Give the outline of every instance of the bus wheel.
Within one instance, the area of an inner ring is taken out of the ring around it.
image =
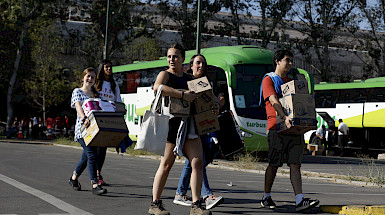
[[[309,143],[312,144],[317,144],[317,136],[315,135],[314,134],[311,138]]]

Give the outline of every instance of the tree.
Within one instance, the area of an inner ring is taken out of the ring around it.
[[[29,0],[22,0],[6,1],[4,0],[0,2],[3,7],[5,4],[7,9],[6,14],[3,14],[3,19],[12,26],[18,33],[18,42],[16,48],[16,54],[15,59],[13,64],[12,75],[10,76],[8,89],[7,94],[7,127],[8,129],[11,125],[14,113],[13,114],[12,100],[16,81],[19,71],[20,63],[22,59],[24,49],[25,41],[28,35],[30,29],[34,24],[36,20],[47,16],[48,14],[46,9],[49,8],[50,4],[54,3],[54,0],[43,0],[39,1]]]
[[[278,25],[284,26],[285,22],[284,18],[289,17],[289,13],[291,10],[295,0],[257,0],[258,8],[261,15],[261,23],[256,23],[259,27],[259,32],[255,36],[262,39],[262,43],[261,46],[266,48],[272,38],[273,34],[276,30]]]
[[[154,38],[149,38],[145,36],[141,36],[133,41],[132,43],[128,45],[124,48],[126,60],[130,63],[134,61],[149,61],[159,59],[160,55],[161,57],[159,42]]]
[[[24,85],[25,91],[33,104],[37,105],[43,113],[43,119],[46,120],[46,113],[48,112],[49,108],[62,103],[64,100],[69,98],[72,88],[68,81],[64,80],[67,78],[60,76],[61,69],[58,62],[59,56],[59,51],[57,48],[61,43],[61,33],[57,27],[56,22],[50,24],[40,22],[31,32],[31,39],[33,43],[31,54],[33,62],[35,63],[35,67],[31,72],[31,76],[27,79],[24,80]]]
[[[357,43],[355,46],[355,53],[361,60],[364,65],[364,71],[370,74],[374,77],[383,76],[385,75],[385,47],[384,40],[385,20],[385,0],[377,0],[370,5],[366,5],[366,1],[357,0],[357,4],[359,11],[357,15],[356,19],[352,20],[348,29],[351,34],[355,39]],[[362,22],[365,22],[365,24],[369,30],[366,32],[360,31],[359,27]],[[367,51],[363,57],[361,50]]]
[[[301,24],[292,24],[291,27],[297,30],[305,35],[305,38],[298,41],[296,47],[309,63],[311,63],[313,68],[320,72],[321,81],[328,81],[330,78],[331,65],[329,53],[329,46],[331,42],[335,37],[348,23],[352,11],[355,7],[355,2],[347,0],[298,0],[298,3],[295,8],[296,13],[296,17],[300,19]],[[318,65],[314,63],[314,54],[319,63]]]
[[[216,34],[223,35],[229,35],[229,33],[236,36],[238,45],[242,45],[244,43],[242,40],[241,27],[242,25],[245,21],[246,17],[250,17],[251,15],[249,9],[253,6],[251,2],[251,0],[219,0],[220,3],[222,8],[231,12],[231,16],[229,20],[221,18],[220,22],[221,21],[223,22],[224,26],[218,26],[216,30]]]
[[[157,4],[161,15],[164,19],[168,19],[177,24],[177,30],[181,37],[181,42],[185,49],[190,50],[194,50],[196,42],[197,14],[197,5],[198,1],[190,0],[175,0],[177,1],[160,0],[152,1]],[[207,28],[205,25],[208,19],[212,17],[214,13],[218,12],[221,9],[217,1],[212,2],[207,0],[202,0],[202,23],[201,21],[202,32],[207,32]]]
[[[116,1],[110,1],[110,6],[109,29],[108,35],[109,41],[108,58],[111,58],[114,54],[125,51],[123,49],[135,39],[144,36],[151,38],[154,37],[154,33],[158,30],[157,28],[150,30],[148,25],[149,21],[146,16],[142,15],[146,12],[144,7],[140,7],[144,4],[137,0],[120,0]],[[96,0],[98,1],[93,1],[90,13],[91,21],[87,28],[87,34],[84,38],[86,46],[82,47],[82,52],[87,56],[91,56],[90,62],[94,62],[95,63],[102,59],[102,51],[104,46],[106,21],[106,11],[107,5],[105,0]]]

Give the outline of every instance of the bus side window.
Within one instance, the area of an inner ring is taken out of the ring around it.
[[[137,88],[139,84],[140,74],[140,73],[136,71],[131,71],[133,72],[127,72],[126,75],[126,92],[124,93],[135,93],[137,92]]]
[[[376,89],[371,89],[370,92],[370,100],[368,101],[373,102],[385,102],[385,88],[374,88]]]
[[[209,80],[213,83],[212,87],[213,87],[214,94],[216,95],[220,92],[218,86],[223,83],[227,86],[226,78],[225,73],[221,68],[219,68],[212,66],[208,66],[208,71],[207,76]]]
[[[336,98],[338,97],[338,93],[336,91],[328,90],[320,90],[315,92],[316,106],[318,108],[335,108],[336,102]]]

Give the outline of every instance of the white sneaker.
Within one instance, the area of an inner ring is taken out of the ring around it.
[[[175,204],[185,206],[190,206],[191,208],[192,202],[192,198],[186,195],[180,196],[182,195],[175,195],[173,202]]]
[[[206,205],[206,209],[208,210],[219,205],[219,204],[223,203],[224,199],[222,196],[218,196],[212,195],[208,197],[205,200]]]

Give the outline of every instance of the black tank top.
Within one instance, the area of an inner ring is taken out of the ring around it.
[[[169,80],[167,84],[166,85],[175,89],[183,89],[188,90],[188,87],[187,82],[192,80],[192,77],[189,75],[183,72],[181,73],[183,74],[182,77],[179,77],[169,72],[168,71],[169,76]]]

